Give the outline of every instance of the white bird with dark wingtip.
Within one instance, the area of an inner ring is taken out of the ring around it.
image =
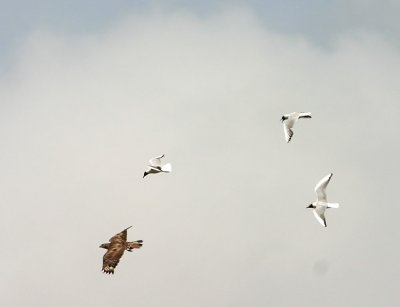
[[[144,172],[143,178],[149,174],[154,174],[162,172],[166,173],[170,173],[172,171],[172,167],[170,163],[164,164],[166,165],[161,165],[161,158],[165,157],[164,156],[164,153],[163,155],[156,157],[150,160],[149,161],[149,165],[148,169]]]
[[[325,210],[331,208],[339,208],[339,204],[337,203],[330,203],[327,201],[326,188],[330,180],[333,175],[334,174],[330,173],[319,181],[315,187],[315,191],[317,195],[317,201],[314,202],[307,207],[308,208],[314,208],[313,213],[316,218],[323,226],[327,227],[327,225],[325,217]]]
[[[286,142],[289,143],[293,135],[293,131],[292,128],[299,118],[311,118],[311,113],[307,112],[291,112],[293,113],[286,114],[282,116],[281,120],[283,123],[283,125],[285,137]]]

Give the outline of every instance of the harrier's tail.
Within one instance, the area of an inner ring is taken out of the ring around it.
[[[143,241],[141,240],[136,240],[138,241],[128,242],[127,241],[127,246],[126,250],[129,251],[133,251],[131,250],[136,248],[138,249],[142,247],[143,243]]]

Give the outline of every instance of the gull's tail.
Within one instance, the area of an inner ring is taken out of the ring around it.
[[[339,208],[339,204],[337,203],[329,203],[327,204],[328,208]]]
[[[172,171],[172,167],[170,163],[166,163],[168,164],[163,165],[161,169],[163,173],[164,172],[169,173]]]

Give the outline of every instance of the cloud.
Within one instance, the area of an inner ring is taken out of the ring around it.
[[[99,34],[76,36],[41,30],[33,34],[20,51],[18,67],[0,83],[2,158],[1,192],[3,207],[0,224],[4,249],[1,258],[5,266],[3,274],[7,284],[3,301],[8,305],[70,306],[74,305],[205,306],[319,305],[322,300],[326,306],[377,305],[379,297],[386,297],[389,304],[397,298],[397,291],[386,282],[398,273],[395,227],[397,206],[393,203],[399,147],[393,140],[396,131],[399,69],[399,52],[379,36],[371,33],[342,35],[329,52],[302,39],[277,34],[264,27],[250,11],[227,10],[215,16],[197,17],[188,12],[135,15]],[[129,239],[144,239],[144,249],[124,256],[113,277],[104,276],[100,273],[102,252],[97,246],[130,224]],[[329,228],[323,230],[306,207],[314,198],[313,187],[318,180],[331,171],[335,174],[327,192],[331,200],[342,204],[341,208],[327,214]],[[313,112],[313,120],[297,124],[292,144],[286,145],[279,120],[282,114],[295,110]],[[174,168],[173,174],[141,178],[147,159],[164,152]],[[320,259],[329,264],[329,274],[315,276],[315,265]]]

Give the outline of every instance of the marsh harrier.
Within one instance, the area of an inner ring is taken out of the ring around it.
[[[130,226],[114,236],[108,241],[111,243],[104,243],[100,245],[100,248],[104,248],[108,250],[103,257],[103,264],[102,271],[107,274],[114,274],[114,269],[118,264],[120,259],[126,250],[130,252],[133,250],[131,249],[140,248],[142,245],[143,240],[132,241],[134,242],[127,242],[127,230],[133,226]]]

